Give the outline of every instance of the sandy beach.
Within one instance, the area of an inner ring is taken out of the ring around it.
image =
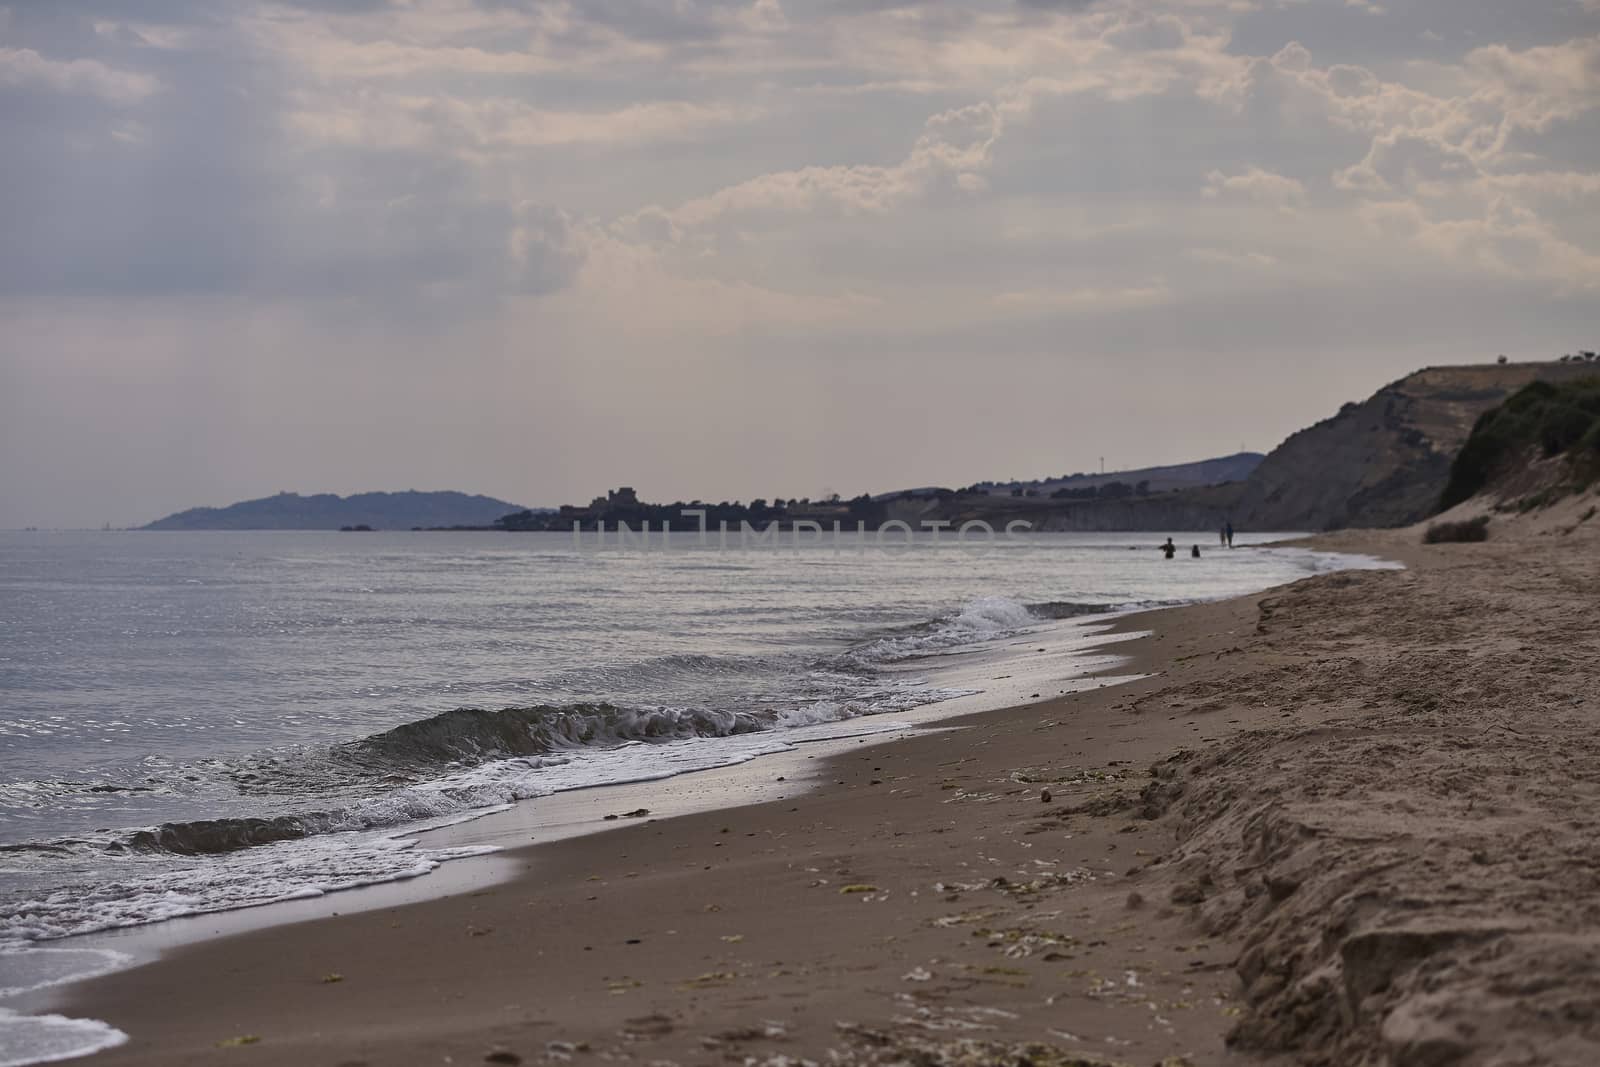
[[[1244,1063],[1279,1054],[1308,1064],[1593,1063],[1600,1057],[1595,792],[1600,531],[1583,522],[1570,534],[1547,522],[1483,545],[1422,546],[1415,531],[1337,534],[1317,543],[1402,560],[1408,570],[1337,573],[1242,599],[1129,616],[1117,625],[1152,634],[1118,647],[1146,679],[944,724],[953,727],[812,762],[807,787],[755,805],[655,820],[512,852],[514,879],[459,895],[213,940],[72,989],[60,1011],[107,1020],[132,1038],[95,1061],[109,1064],[453,1064],[624,1061],[653,1064]]]
[[[1600,1053],[1600,0],[0,0],[0,1067],[1592,1067]]]

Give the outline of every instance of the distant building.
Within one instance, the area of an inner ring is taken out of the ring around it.
[[[607,492],[606,497],[594,497],[586,508],[564,504],[559,510],[560,516],[565,520],[587,521],[593,519],[600,519],[614,512],[636,510],[642,506],[633,487],[621,487]]]

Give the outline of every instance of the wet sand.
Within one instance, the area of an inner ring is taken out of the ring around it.
[[[1600,1062],[1600,933],[1592,903],[1600,858],[1599,680],[1600,529],[1570,534],[1530,531],[1525,540],[1422,548],[1412,532],[1338,536],[1321,545],[1400,558],[1411,570],[1330,575],[1244,599],[1129,616],[1117,625],[1153,635],[1118,646],[1144,680],[941,724],[948,728],[813,760],[764,803],[626,825],[513,852],[514,877],[460,895],[262,930],[184,948],[153,964],[75,986],[60,1011],[107,1020],[132,1036],[98,1063],[400,1064],[636,1061],[641,1064],[930,1063],[1248,1063],[1279,1052],[1307,1062],[1352,1063],[1383,1053],[1399,1064]]]

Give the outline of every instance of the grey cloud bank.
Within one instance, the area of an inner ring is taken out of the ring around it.
[[[598,485],[632,483],[660,498],[815,494],[1085,469],[1102,453],[1132,466],[1272,444],[1422,363],[1541,356],[1594,345],[1600,286],[1600,10],[1586,0],[1505,6],[1481,0],[1101,3],[526,3],[455,0],[247,3],[65,1],[0,6],[0,526],[135,523],[180,508],[276,492],[446,486],[546,504],[587,498]]]

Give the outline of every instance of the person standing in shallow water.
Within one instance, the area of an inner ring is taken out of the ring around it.
[[[1165,554],[1165,558],[1169,560],[1175,558],[1176,551],[1176,547],[1170,535],[1166,542],[1160,546],[1160,550]]]
[[[1229,520],[1224,529],[1225,540],[1227,547],[1232,548],[1234,537],[1234,528]]]

